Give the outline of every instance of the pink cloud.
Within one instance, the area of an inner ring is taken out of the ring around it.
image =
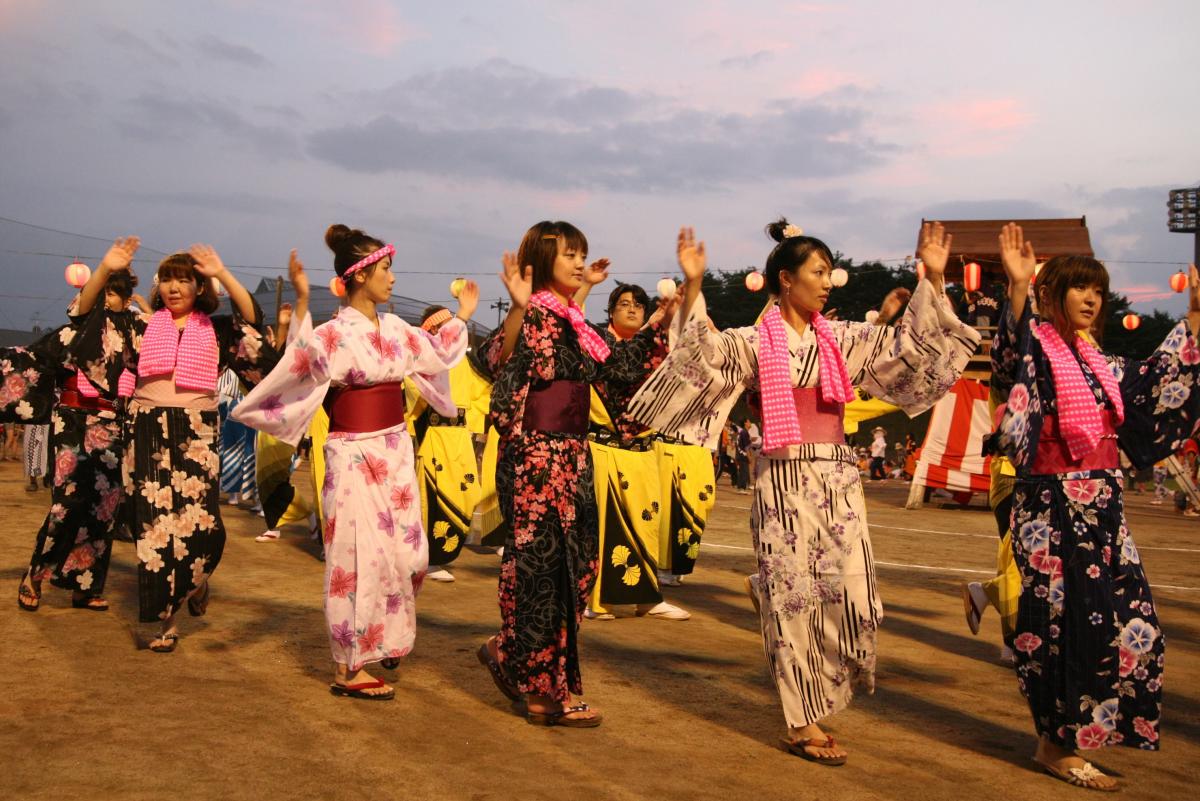
[[[1140,284],[1130,286],[1116,287],[1111,291],[1125,296],[1131,303],[1139,303],[1172,298],[1178,294],[1170,290],[1164,291],[1159,284]]]
[[[297,4],[292,13],[298,12],[311,24],[334,35],[356,49],[379,57],[391,55],[399,45],[424,35],[421,31],[403,19],[395,7],[386,0],[344,0],[340,3],[333,4],[309,1],[303,5]]]
[[[870,82],[859,74],[842,70],[818,68],[804,71],[788,84],[788,89],[791,94],[805,96],[820,95],[848,85],[864,85]]]
[[[917,119],[937,126],[932,133],[930,148],[935,156],[966,157],[993,155],[1007,150],[1019,135],[1031,127],[1035,120],[1034,115],[1026,109],[1022,99],[1014,97],[1001,97],[944,101],[916,109]]]

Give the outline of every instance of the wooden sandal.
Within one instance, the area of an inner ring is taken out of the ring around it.
[[[365,691],[388,686],[381,678],[375,680],[348,685],[335,682],[329,685],[331,694],[337,696],[354,698],[364,700],[387,701],[393,700],[395,693],[394,688],[390,688],[387,693],[370,693]]]
[[[170,653],[175,650],[179,637],[178,633],[172,632],[173,633],[162,634],[155,638],[149,646],[149,650],[158,653]],[[156,641],[161,642],[161,644],[155,645]]]
[[[31,612],[36,612],[40,605],[40,594],[33,586],[30,572],[28,572],[22,577],[18,592],[18,603],[21,609]],[[28,579],[29,584],[25,584]]]
[[[793,755],[798,756],[808,761],[827,766],[840,766],[846,763],[848,756],[823,756],[809,752],[807,748],[816,748],[831,749],[836,747],[836,742],[832,736],[827,736],[823,740],[819,738],[811,738],[799,740],[792,740],[785,738],[780,738],[780,744],[783,749]]]
[[[581,703],[565,709],[552,712],[542,712],[526,711],[526,719],[529,724],[539,726],[560,726],[570,728],[591,728],[600,726],[603,717],[598,712],[589,717],[568,717],[572,714],[591,711],[589,704]]]
[[[511,701],[518,702],[523,700],[522,694],[513,684],[498,661],[493,657],[489,647],[490,639],[477,650],[477,657],[481,664],[488,668],[495,686]]]
[[[1046,773],[1064,782],[1076,787],[1104,792],[1114,792],[1119,789],[1119,785],[1115,783],[1110,786],[1099,786],[1093,783],[1098,777],[1110,778],[1090,762],[1085,761],[1083,767],[1058,768],[1036,760]]]

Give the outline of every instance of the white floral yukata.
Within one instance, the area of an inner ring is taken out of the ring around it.
[[[789,727],[803,727],[837,712],[849,703],[855,684],[873,692],[877,628],[884,615],[875,577],[862,489],[852,447],[836,442],[811,442],[765,452],[758,462],[750,524],[758,560],[760,615],[764,648]],[[844,359],[852,383],[916,416],[932,406],[956,382],[978,343],[980,335],[954,317],[948,299],[927,281],[920,282],[901,321],[893,327],[835,320],[829,323]],[[685,442],[715,447],[725,421],[743,390],[759,391],[757,327],[711,332],[702,296],[682,323],[676,347],[631,403],[630,414],[648,426]],[[786,325],[793,387],[819,387],[817,341],[810,325],[802,335]]]
[[[324,448],[325,478],[321,491],[326,558],[325,612],[334,661],[354,671],[368,663],[408,655],[415,641],[415,597],[427,569],[429,556],[423,527],[412,443],[404,422],[381,430],[363,433],[330,432]],[[465,323],[455,317],[432,336],[392,314],[379,314],[379,328],[356,309],[343,307],[336,318],[314,329],[308,314],[290,333],[287,348],[277,368],[239,404],[231,417],[293,445],[298,443],[331,388],[362,387],[411,379],[437,412],[452,417],[455,412],[446,371],[464,357],[468,343]]]

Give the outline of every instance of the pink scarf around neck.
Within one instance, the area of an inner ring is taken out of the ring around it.
[[[1053,324],[1043,322],[1037,328],[1037,333],[1050,366],[1057,402],[1057,420],[1059,432],[1067,444],[1072,458],[1077,460],[1094,450],[1105,432],[1104,421],[1091,386],[1086,381],[1078,361]],[[1075,341],[1076,351],[1099,381],[1107,398],[1112,403],[1118,426],[1124,419],[1123,401],[1117,380],[1103,355],[1082,337],[1077,335]]]
[[[151,316],[142,339],[138,368],[138,377],[145,378],[174,373],[176,388],[198,391],[216,391],[218,372],[218,345],[211,319],[204,313],[195,311],[191,313],[182,331],[178,330],[171,313],[168,309],[160,309]]]
[[[763,317],[759,326],[758,360],[763,421],[763,450],[769,450],[803,443],[791,380],[790,355],[787,340],[786,326],[778,306],[774,306]],[[814,313],[810,322],[818,347],[819,383],[823,401],[847,403],[854,399],[854,392],[844,360],[829,323],[818,313]]]
[[[541,307],[568,321],[577,334],[582,348],[597,362],[605,362],[610,354],[610,350],[604,339],[588,325],[579,306],[570,298],[566,306],[548,290],[541,290],[530,297],[530,304]]]

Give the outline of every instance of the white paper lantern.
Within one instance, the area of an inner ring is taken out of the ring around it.
[[[666,300],[670,300],[675,296],[677,289],[676,283],[671,278],[664,278],[657,282],[656,288],[658,296]]]
[[[844,269],[839,267],[832,270],[830,278],[831,278],[831,282],[834,287],[841,287],[846,285],[848,281],[848,272]]]
[[[876,310],[869,310],[865,315],[865,321],[870,324],[874,324],[878,320],[879,312]]]

